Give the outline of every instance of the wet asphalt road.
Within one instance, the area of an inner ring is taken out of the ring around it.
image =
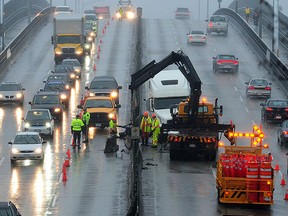
[[[99,60],[92,56],[87,59],[83,78],[77,82],[76,86],[72,93],[69,109],[65,113],[62,122],[58,122],[53,139],[45,138],[47,140],[44,164],[28,161],[17,163],[15,167],[10,166],[8,143],[20,128],[21,118],[30,107],[28,103],[36,91],[43,86],[42,82],[47,76],[48,71],[54,67],[53,50],[50,40],[52,29],[51,23],[44,27],[24,50],[9,70],[1,74],[1,81],[7,81],[12,80],[21,82],[26,89],[24,108],[8,105],[0,108],[1,143],[0,150],[0,182],[1,186],[0,191],[2,201],[10,199],[18,206],[22,215],[125,215],[127,211],[127,176],[130,159],[130,155],[126,153],[111,154],[107,155],[103,153],[106,139],[108,135],[108,130],[96,130],[90,131],[90,143],[82,148],[80,152],[72,152],[71,166],[67,170],[68,181],[63,184],[61,170],[65,154],[70,146],[71,138],[69,126],[72,118],[77,111],[76,107],[85,85],[95,75],[114,75],[122,87],[120,98],[120,124],[126,124],[129,120],[130,102],[128,86],[133,66],[134,24],[130,22],[111,22],[103,38]],[[223,122],[228,122],[232,119],[236,126],[237,130],[250,132],[253,124],[260,124],[260,103],[263,99],[249,99],[245,98],[244,83],[251,77],[266,77],[273,82],[272,98],[283,98],[284,94],[280,90],[275,80],[263,68],[258,66],[258,61],[237,30],[230,28],[228,37],[224,38],[215,35],[209,38],[206,46],[188,46],[185,39],[186,33],[192,28],[205,28],[205,23],[192,20],[188,21],[169,19],[143,19],[144,32],[142,40],[143,64],[147,63],[154,59],[159,61],[173,50],[181,49],[189,56],[203,83],[202,88],[203,95],[211,101],[218,97],[220,102],[224,107]],[[256,215],[286,215],[287,202],[283,201],[284,193],[284,187],[280,186],[281,174],[277,173],[275,177],[275,205],[270,208],[252,208],[244,206],[218,205],[216,200],[215,179],[215,170],[209,162],[201,161],[184,162],[170,161],[168,150],[161,153],[149,148],[143,148],[144,160],[144,166],[142,178],[144,206],[145,215]],[[240,69],[238,74],[212,74],[212,58],[218,53],[233,53],[240,59]],[[279,162],[281,169],[281,173],[285,173],[287,147],[280,148],[277,144],[275,135],[278,125],[269,124],[263,128],[266,136],[265,142],[270,144],[270,150]],[[119,141],[120,150],[126,148]],[[93,72],[94,62],[97,69]],[[103,28],[103,21],[99,29]],[[96,51],[99,44],[95,44]]]

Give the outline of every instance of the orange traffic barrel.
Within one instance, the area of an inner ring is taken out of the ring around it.
[[[269,191],[271,190],[272,178],[272,168],[271,163],[267,162],[262,162],[260,165],[259,177],[260,179],[259,186],[259,190],[262,191]],[[270,198],[264,198],[264,192],[260,192],[259,195],[259,201],[263,203],[266,202],[270,202]]]
[[[259,172],[258,163],[248,163],[247,168],[246,179],[247,179],[246,183],[247,191],[247,198],[249,202],[258,202],[258,192],[255,192],[255,190],[258,190],[259,184],[258,180],[259,176]]]

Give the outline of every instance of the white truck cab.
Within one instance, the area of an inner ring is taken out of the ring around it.
[[[167,123],[167,119],[168,120],[172,119],[170,112],[170,105],[177,104],[186,99],[190,94],[190,88],[189,84],[187,80],[181,72],[182,71],[178,70],[164,70],[159,73],[149,80],[149,111],[155,113],[159,120],[161,124],[163,123]]]

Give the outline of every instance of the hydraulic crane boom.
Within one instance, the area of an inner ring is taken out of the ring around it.
[[[189,110],[188,114],[193,117],[193,116],[197,116],[200,97],[202,92],[201,91],[201,87],[202,83],[195,69],[188,56],[181,51],[176,52],[178,53],[172,51],[169,55],[156,64],[155,60],[152,61],[143,68],[131,75],[131,84],[129,87],[130,90],[135,90],[144,83],[156,75],[170,65],[176,64],[189,83],[191,91],[190,94],[189,106]]]

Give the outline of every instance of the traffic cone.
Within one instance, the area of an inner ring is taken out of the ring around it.
[[[94,63],[93,70],[94,71],[96,71],[96,63]]]
[[[69,160],[71,157],[70,149],[68,149],[66,153],[66,154]]]
[[[62,172],[62,181],[65,182],[68,180],[67,175],[66,165],[65,167],[63,163]]]
[[[66,156],[64,161],[64,165],[67,167],[70,167],[70,161],[68,157],[69,156]]]
[[[280,185],[284,186],[285,184],[286,186],[286,182],[284,176],[284,175],[283,173],[282,179]]]
[[[109,20],[107,21],[107,25],[110,25]]]
[[[286,191],[285,195],[284,200],[288,200],[288,189],[286,189]]]
[[[105,33],[105,29],[102,30],[102,35],[106,34]]]
[[[105,23],[104,27],[105,31],[107,27]]]
[[[102,42],[102,38],[100,38],[100,42],[99,40],[100,44],[102,44],[103,40]]]
[[[278,160],[276,160],[276,164],[274,170],[279,171],[280,170],[280,166],[279,165]]]
[[[101,49],[99,44],[98,48],[98,52],[101,52]]]

